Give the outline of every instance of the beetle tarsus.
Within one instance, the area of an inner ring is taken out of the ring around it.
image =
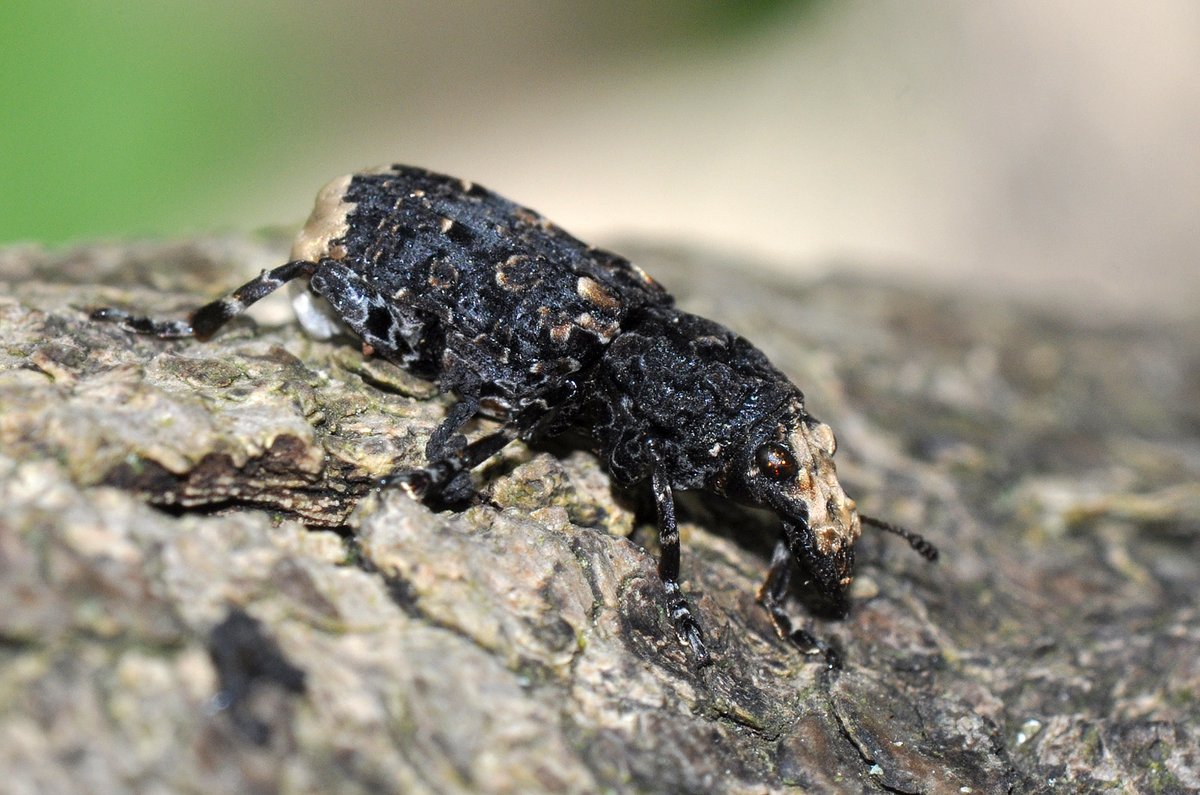
[[[428,469],[421,468],[402,471],[379,479],[376,486],[381,489],[398,488],[416,501],[424,501],[430,491],[433,481]]]
[[[178,320],[156,320],[147,316],[138,316],[113,307],[100,307],[89,311],[89,318],[94,321],[115,323],[125,330],[134,333],[156,337],[162,339],[174,339],[194,337],[193,327],[186,321]]]

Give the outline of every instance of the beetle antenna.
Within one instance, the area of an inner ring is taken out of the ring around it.
[[[912,548],[928,560],[932,562],[936,561],[940,555],[936,546],[919,534],[900,526],[871,517],[859,514],[860,519],[863,523],[897,535],[905,539]]]

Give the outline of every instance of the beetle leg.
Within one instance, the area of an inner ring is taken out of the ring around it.
[[[92,320],[115,322],[128,331],[166,339],[192,337],[205,341],[227,322],[242,313],[245,309],[291,280],[312,273],[317,265],[309,261],[295,260],[263,273],[240,287],[227,296],[202,306],[192,314],[190,320],[157,320],[144,316],[136,316],[115,308],[105,307],[93,310],[90,314]]]
[[[514,432],[507,427],[481,438],[420,468],[400,471],[381,479],[378,484],[381,488],[393,486],[398,486],[417,500],[456,503],[469,496],[470,484],[464,477],[472,469],[498,453],[515,438]]]
[[[680,564],[680,541],[676,520],[672,490],[662,467],[657,465],[652,470],[651,481],[658,517],[660,546],[659,573],[666,591],[667,607],[680,639],[690,647],[697,666],[707,665],[711,660],[703,641],[703,633],[699,624],[693,616],[678,583]]]
[[[792,574],[793,557],[787,542],[781,539],[775,546],[767,575],[757,595],[757,600],[769,613],[776,631],[780,638],[788,641],[805,654],[822,654],[828,667],[832,669],[840,669],[842,665],[840,652],[831,644],[820,639],[806,629],[793,627],[791,620],[784,609]]]
[[[468,443],[465,435],[459,432],[463,425],[475,415],[479,406],[478,396],[469,392],[451,407],[443,421],[435,430],[428,441],[425,449],[426,461],[431,462],[438,462],[443,460],[466,447]],[[465,467],[438,489],[441,501],[450,504],[466,504],[474,495],[474,488],[469,475],[469,467]]]
[[[435,430],[428,441],[425,450],[427,460],[434,461],[441,459],[456,449],[462,448],[466,443],[465,437],[458,433],[462,426],[474,416],[479,408],[479,400],[477,396],[469,394],[465,395],[460,394],[460,400],[452,406],[441,423]]]
[[[789,637],[792,631],[791,621],[783,607],[786,600],[792,569],[792,555],[786,542],[781,539],[775,545],[767,575],[757,594],[757,600],[768,612],[779,637],[785,639]]]

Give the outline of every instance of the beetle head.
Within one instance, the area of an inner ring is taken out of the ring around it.
[[[789,548],[809,574],[828,603],[829,612],[844,615],[848,607],[848,588],[852,580],[855,544],[861,533],[861,523],[854,501],[847,496],[837,479],[833,456],[836,450],[836,440],[830,427],[807,414],[799,401],[793,401],[782,414],[758,426],[757,431],[748,435],[749,444],[733,458],[731,470],[726,473],[725,493],[739,501],[771,510],[781,518]]]

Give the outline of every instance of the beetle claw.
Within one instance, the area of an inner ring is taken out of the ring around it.
[[[843,665],[841,652],[834,645],[820,639],[805,629],[797,628],[788,633],[787,639],[806,655],[815,655],[820,654],[824,656],[826,666],[830,670],[840,670]]]
[[[690,648],[696,667],[701,668],[711,664],[711,657],[703,641],[703,633],[699,625],[689,614],[678,621],[676,629],[681,641],[686,643]]]

